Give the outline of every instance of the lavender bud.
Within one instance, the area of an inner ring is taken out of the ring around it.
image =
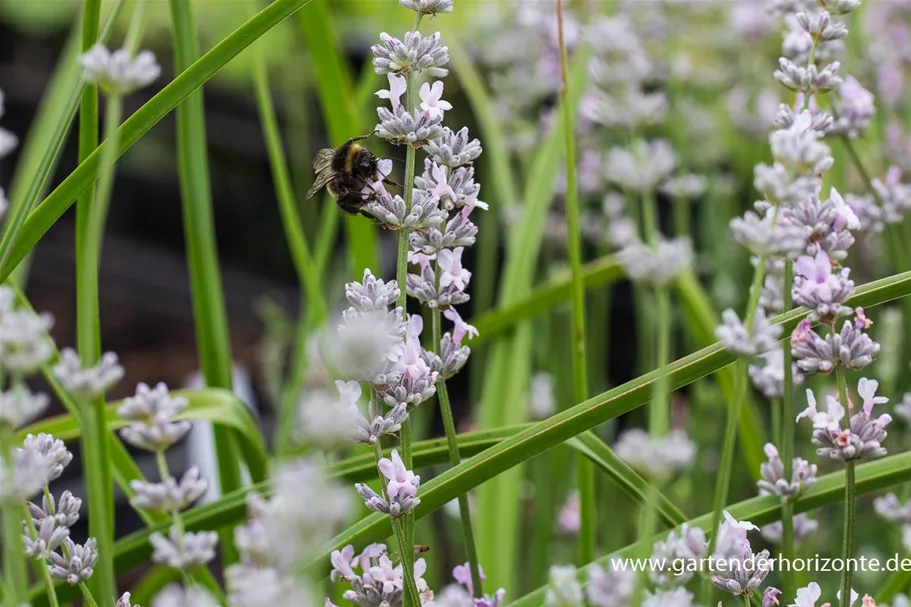
[[[136,495],[129,500],[133,507],[156,512],[178,512],[189,506],[203,495],[208,488],[208,482],[200,477],[200,470],[195,465],[186,471],[179,482],[171,476],[159,483],[153,483],[136,480],[130,482],[130,486]]]
[[[790,89],[808,94],[818,92],[827,92],[839,87],[842,83],[842,79],[838,75],[841,66],[838,61],[833,62],[819,71],[814,64],[807,67],[799,65],[782,56],[779,60],[779,69],[774,72],[774,76],[781,84]]]
[[[22,536],[24,552],[29,558],[38,559],[48,559],[49,553],[58,549],[69,536],[70,530],[65,526],[58,526],[53,517],[45,517],[39,522],[35,523],[36,533],[32,533],[27,524],[23,523],[24,532]]]
[[[49,463],[48,474],[48,481],[53,481],[60,477],[64,469],[72,460],[73,456],[68,450],[63,442],[49,434],[44,433],[40,433],[36,436],[29,433],[24,441],[23,448],[27,450],[33,450],[43,456],[47,457]]]
[[[67,348],[61,352],[59,364],[54,367],[54,374],[65,390],[80,398],[92,398],[104,395],[111,387],[122,379],[124,371],[115,353],[109,352],[103,355],[97,365],[88,368],[84,367],[81,359],[74,350]]]
[[[778,450],[771,444],[766,444],[764,448],[768,461],[762,464],[760,468],[762,479],[756,483],[761,495],[776,495],[784,499],[795,499],[799,496],[816,481],[817,465],[811,465],[805,460],[801,458],[793,458],[791,479],[784,478],[784,466],[779,456]]]
[[[394,281],[386,282],[380,279],[375,278],[369,268],[364,270],[364,276],[362,282],[350,282],[345,285],[345,295],[349,302],[356,308],[362,311],[386,310],[391,305],[395,304],[399,296],[398,284]]]
[[[448,127],[443,127],[442,133],[439,137],[429,141],[426,147],[426,151],[430,156],[433,162],[453,168],[470,164],[479,157],[482,152],[481,144],[477,139],[469,140],[467,126],[455,132]]]
[[[172,526],[167,537],[157,532],[150,535],[149,542],[153,549],[151,560],[156,563],[166,565],[181,570],[197,566],[203,566],[215,558],[215,549],[218,539],[218,534],[214,532],[186,532],[181,535],[177,528]]]
[[[93,569],[98,557],[95,539],[90,537],[82,546],[76,544],[68,537],[64,539],[67,557],[51,551],[48,555],[50,564],[49,571],[53,578],[64,580],[71,585],[75,586],[88,580],[93,574]]]
[[[796,15],[797,22],[803,30],[810,34],[817,43],[841,39],[847,35],[848,31],[846,25],[842,22],[832,21],[830,14],[824,10],[823,11],[811,13],[801,12]]]
[[[382,44],[374,45],[371,49],[375,57],[373,63],[376,73],[382,75],[391,73],[402,74],[412,71],[419,73],[426,72],[429,77],[436,78],[442,78],[448,75],[448,70],[443,67],[449,62],[448,49],[445,45],[439,45],[440,36],[439,32],[427,37],[422,37],[420,32],[413,31],[405,33],[404,42],[383,32],[380,36]]]

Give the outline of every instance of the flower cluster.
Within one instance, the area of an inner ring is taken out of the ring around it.
[[[876,418],[872,418],[872,410],[875,405],[888,402],[888,398],[876,396],[878,382],[861,377],[856,390],[863,401],[860,411],[851,416],[849,424],[844,426],[845,408],[833,395],[826,395],[826,411],[818,411],[815,397],[811,391],[807,390],[808,408],[797,416],[797,420],[808,418],[813,424],[813,443],[818,446],[817,453],[822,456],[846,461],[875,459],[885,456],[888,452],[880,445],[887,435],[885,428],[893,420],[890,414],[882,414]],[[849,412],[854,410],[853,404],[849,401],[848,406]]]
[[[673,430],[664,437],[654,437],[644,430],[636,428],[624,432],[619,438],[614,448],[617,455],[623,459],[632,467],[647,477],[662,482],[669,480],[677,473],[688,468],[696,457],[696,445],[680,430]]]
[[[110,95],[123,95],[131,93],[150,84],[160,76],[161,70],[153,53],[149,51],[142,51],[134,57],[127,49],[121,49],[111,52],[103,45],[98,43],[80,57],[80,61],[86,80],[98,86],[106,93]]]
[[[331,555],[332,570],[330,578],[334,581],[343,581],[351,585],[351,589],[344,592],[343,598],[361,607],[369,607],[377,605],[402,605],[404,591],[403,568],[401,564],[395,566],[389,555],[385,544],[371,544],[365,548],[361,554],[355,555],[354,547],[349,545],[342,549],[333,551]],[[414,576],[422,604],[427,605],[432,604],[434,596],[423,577],[426,567],[425,559],[417,559],[414,564]],[[327,598],[326,607],[335,607]]]
[[[365,484],[358,482],[355,486],[358,493],[365,501],[366,505],[369,509],[387,514],[394,518],[409,512],[420,503],[417,494],[421,478],[406,468],[396,449],[392,449],[392,459],[385,458],[379,459],[378,466],[380,471],[384,478],[384,496],[379,494]]]
[[[764,581],[771,569],[767,550],[754,554],[747,535],[749,531],[759,529],[748,521],[739,522],[725,510],[724,515],[725,519],[718,531],[715,547],[715,563],[726,563],[712,572],[711,580],[713,585],[736,596],[751,596]]]
[[[452,574],[456,582],[445,587],[434,599],[433,603],[435,607],[500,607],[505,604],[505,589],[499,589],[493,595],[485,594],[477,599],[475,594],[469,564],[465,564],[454,567]],[[487,579],[481,570],[480,575],[482,580]]]
[[[818,467],[799,457],[794,457],[791,469],[791,478],[789,479],[784,476],[785,469],[784,464],[780,458],[778,449],[770,443],[763,448],[768,460],[760,468],[762,479],[757,482],[760,495],[776,495],[784,499],[796,499],[815,482]]]

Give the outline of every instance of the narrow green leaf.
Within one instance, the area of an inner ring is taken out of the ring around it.
[[[903,453],[861,465],[857,469],[857,492],[860,497],[911,480],[911,453]],[[796,513],[810,512],[824,506],[837,503],[843,500],[845,474],[843,470],[821,477],[795,504]],[[775,496],[760,496],[730,506],[727,510],[738,520],[748,520],[759,527],[780,519],[781,512],[780,500]],[[662,533],[600,558],[595,562],[603,566],[609,566],[611,559],[635,556],[666,537],[668,533]],[[543,587],[509,604],[509,607],[537,607],[542,605],[545,591]],[[700,528],[708,533],[714,514],[710,512],[687,522],[690,526]],[[580,579],[583,579],[584,567],[580,567]]]
[[[131,148],[137,141],[181,102],[257,39],[312,0],[275,0],[270,5],[228,36],[190,66],[120,126],[118,156]],[[47,231],[72,204],[97,178],[104,143],[83,162],[36,208],[32,211],[18,233],[10,232],[4,235],[4,241],[8,240],[11,247],[10,254],[0,265],[0,281],[4,281],[14,269]]]

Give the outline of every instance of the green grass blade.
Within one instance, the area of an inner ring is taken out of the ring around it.
[[[866,495],[911,480],[911,453],[903,453],[861,465],[857,469],[857,485],[858,495]],[[817,509],[843,500],[845,477],[844,471],[839,471],[821,477],[795,504],[796,513],[810,512]],[[776,496],[762,496],[746,500],[730,506],[727,510],[738,520],[748,520],[760,526],[779,520],[781,514],[780,501]],[[600,558],[596,562],[603,566],[608,566],[613,558],[631,557],[650,549],[655,542],[664,539],[668,533],[662,533]],[[543,587],[509,604],[508,607],[537,607],[543,604],[545,589]],[[689,525],[700,528],[708,532],[714,515],[710,512],[689,521]]]
[[[197,88],[177,107],[177,158],[179,170],[184,227],[196,332],[197,351],[206,385],[230,390],[234,381],[228,326],[216,245],[207,149],[204,104],[202,90]],[[198,57],[198,42],[189,0],[170,0],[173,45],[175,50],[175,67],[178,72],[186,71]],[[240,467],[233,433],[215,425],[213,429],[214,446],[217,464],[219,485],[222,492],[229,493],[242,486]],[[233,533],[223,531],[220,536],[226,564],[234,561]]]
[[[299,16],[298,23],[312,59],[311,66],[315,74],[318,92],[332,145],[340,145],[351,137],[366,134],[370,127],[360,123],[352,76],[341,51],[330,12],[328,0],[313,0],[309,10]],[[378,269],[377,237],[375,225],[363,217],[346,215],[344,219],[348,241],[348,249],[352,259],[354,277],[360,280],[364,268]],[[339,213],[338,208],[333,203],[322,212]]]
[[[712,308],[707,294],[692,273],[684,273],[676,282],[676,289],[690,322],[685,323],[685,328],[691,332],[699,344],[704,346],[716,342],[714,330],[720,323]],[[761,416],[757,409],[755,401],[747,395],[739,422],[739,435],[738,439],[746,466],[753,480],[760,479],[760,466],[765,460],[762,446],[767,442]],[[718,383],[727,403],[735,398],[735,381],[736,373],[733,368],[727,368],[720,371],[717,375]]]
[[[131,148],[137,141],[181,102],[257,39],[312,0],[275,0],[270,5],[224,39],[190,66],[120,126],[118,156]],[[46,232],[72,204],[96,179],[100,165],[103,143],[33,210],[17,233],[7,232],[0,244],[0,251],[10,246],[10,253],[0,265],[0,281],[4,281]]]

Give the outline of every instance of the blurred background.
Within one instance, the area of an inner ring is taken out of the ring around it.
[[[677,186],[658,193],[659,218],[665,235],[690,235],[696,254],[694,268],[715,316],[728,307],[743,309],[751,267],[745,251],[734,243],[726,224],[754,202],[753,165],[769,159],[767,136],[780,103],[794,101],[771,77],[787,28],[764,1],[638,2],[568,1],[567,33],[575,70],[587,71],[589,24],[619,10],[649,62],[644,94],[659,94],[666,102],[659,119],[634,126],[639,136],[667,140],[673,151]],[[549,133],[560,83],[553,2],[542,0],[457,0],[455,12],[423,23],[425,34],[439,28],[453,58],[444,96],[455,108],[446,115],[449,126],[466,125],[485,147],[475,177],[491,210],[479,217],[479,241],[464,264],[474,272],[465,318],[481,326],[499,299],[510,230],[521,220],[528,195],[544,195],[551,201],[539,242],[527,243],[536,256],[534,285],[566,275],[563,175],[535,182],[536,154]],[[370,67],[370,47],[384,30],[399,36],[410,27],[410,14],[391,0],[316,0],[257,43],[265,56],[305,232],[322,264],[327,300],[341,309],[344,282],[362,275],[351,251],[367,248],[378,262],[374,274],[393,277],[396,242],[361,218],[342,218],[330,199],[302,200],[313,178],[310,162],[318,149],[370,131],[376,121],[374,92],[388,85]],[[271,437],[280,386],[274,371],[286,361],[298,316],[305,309],[278,210],[253,89],[248,50],[205,85],[206,117],[218,246],[239,388]],[[111,396],[121,399],[140,381],[188,386],[198,369],[177,175],[173,113],[128,151],[119,164],[101,266],[102,343],[120,356],[128,375]],[[877,95],[877,112],[866,138],[855,143],[871,173],[881,177],[891,164],[911,170],[911,100],[905,83],[911,62],[911,4],[900,0],[872,0],[850,18],[844,69]],[[6,96],[3,125],[25,142],[49,84],[79,26],[79,0],[0,0],[0,84]],[[650,309],[633,286],[613,275],[588,292],[591,394],[596,394],[652,369]],[[622,230],[603,164],[609,149],[629,141],[629,124],[605,128],[591,108],[592,88],[586,85],[578,105],[578,174],[584,205],[585,261],[611,255]],[[74,213],[72,208],[40,242],[28,264],[27,291],[33,307],[55,315],[54,337],[62,347],[75,343]],[[535,317],[520,422],[572,405],[568,303]],[[723,427],[719,387],[706,380],[675,396],[676,425],[696,429],[695,441],[707,445],[698,464],[710,473],[718,456],[712,447]],[[165,72],[154,85],[125,99],[128,116],[174,77],[167,1],[150,0],[142,46],[155,52]],[[249,19],[248,2],[197,0],[193,3],[202,52]],[[451,387],[458,421],[464,430],[477,420],[489,347],[484,341]],[[884,249],[884,238],[860,238],[852,251],[852,276],[858,284],[911,267]],[[557,473],[551,498],[535,501],[534,482],[523,485],[518,507],[529,521],[541,507],[555,521],[574,475]],[[888,395],[894,399],[907,384],[910,339],[897,346],[896,361],[878,365]],[[843,148],[832,142],[836,163],[830,182],[842,192],[866,193]],[[706,345],[687,328],[690,311],[675,301],[674,359]],[[705,488],[689,477],[675,484],[672,493],[701,513]],[[527,559],[558,561],[564,550],[547,537],[530,546]],[[75,136],[70,134],[51,188],[76,165]],[[433,407],[419,412],[423,437],[443,433]],[[540,563],[532,562],[510,596],[538,585]],[[397,162],[400,177],[403,151],[374,138],[367,145]],[[351,95],[342,100],[327,98],[325,82],[334,77],[344,82]],[[0,164],[0,183],[7,189],[23,148]],[[327,103],[346,104],[349,124],[328,124]],[[125,502],[119,512],[118,535],[140,524]],[[542,466],[553,472],[572,465],[563,447]],[[890,240],[910,244],[905,222],[886,227]],[[129,22],[129,0],[111,38],[118,47]],[[882,325],[908,332],[897,304]],[[614,529],[604,545],[624,545],[629,529]],[[601,430],[611,439],[641,412]],[[328,382],[314,363],[308,371],[312,388]],[[753,493],[746,473],[734,489],[735,497]],[[313,11],[330,16],[333,31],[320,30]],[[339,50],[340,64],[325,63],[327,45]],[[77,456],[65,482],[79,483]],[[614,506],[632,518],[633,509],[619,497]],[[446,542],[442,512],[432,522]],[[533,464],[525,474],[530,481],[539,470]]]

